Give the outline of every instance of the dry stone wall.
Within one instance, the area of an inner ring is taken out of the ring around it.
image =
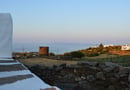
[[[30,70],[36,74],[45,81],[50,84],[59,86],[62,90],[130,90],[130,68],[128,67],[122,67],[117,64],[110,62],[106,62],[102,63],[92,62],[82,61],[74,65],[69,65],[63,64],[58,66],[54,65],[53,67],[49,67],[37,65],[30,67]]]

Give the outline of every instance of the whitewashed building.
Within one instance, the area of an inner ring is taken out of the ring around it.
[[[102,45],[105,47],[115,46],[112,44],[108,44],[106,45]]]
[[[122,45],[121,48],[121,50],[130,50],[130,45],[125,44],[127,45]]]

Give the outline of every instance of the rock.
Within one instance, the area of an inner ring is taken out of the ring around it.
[[[54,69],[57,71],[59,71],[63,69],[63,67],[59,66],[58,66]]]
[[[75,81],[79,81],[78,82],[82,80],[80,77],[75,77]]]
[[[80,86],[76,86],[72,89],[75,90],[86,90],[86,89]]]
[[[67,65],[64,63],[65,64],[61,64],[60,67],[65,68],[66,68]]]
[[[77,70],[75,68],[73,72],[76,73],[77,73]]]
[[[37,64],[32,66],[31,65],[31,69],[38,69],[36,70],[46,69],[46,66]]]
[[[90,67],[89,68],[96,71],[100,71],[100,69],[101,68],[92,66]]]
[[[110,67],[118,67],[120,65],[110,62],[104,62],[105,66]]]
[[[91,82],[92,81],[96,80],[96,78],[92,75],[87,75],[87,80]]]
[[[76,64],[80,65],[84,65],[95,66],[99,63],[95,62],[91,62],[85,61],[81,61]]]
[[[80,62],[76,65],[67,65],[65,64],[52,66],[48,67],[37,65],[31,67],[32,72],[36,74],[40,77],[42,77],[43,80],[49,84],[56,85],[57,83],[61,83],[59,84],[64,86],[59,86],[64,90],[130,90],[130,68],[122,67],[114,63],[108,62],[101,63],[91,62],[81,61],[83,62]]]
[[[114,71],[118,72],[119,70],[119,65],[116,64],[111,62],[105,62],[101,64],[99,64],[99,67],[103,69],[103,71],[108,72]]]
[[[121,77],[125,77],[129,75],[126,73],[120,73],[119,76]]]
[[[104,63],[100,63],[99,62],[98,67],[102,69],[106,67]]]
[[[87,79],[83,76],[81,76],[81,79],[83,80]]]
[[[97,72],[96,74],[96,78],[101,80],[105,80],[105,77],[103,72]]]
[[[114,77],[118,79],[120,79],[120,75],[116,73],[115,75],[114,73]]]
[[[111,85],[106,89],[109,90],[116,90],[114,86],[112,85]]]
[[[81,87],[86,89],[84,90],[89,90],[90,86],[91,87],[87,80],[82,80],[84,81],[81,81],[77,84]],[[82,90],[82,89],[81,88],[81,90]]]
[[[123,85],[127,85],[127,82],[125,81],[120,81],[120,84]]]
[[[128,78],[128,82],[130,82],[130,74],[129,72]]]
[[[81,81],[78,83],[80,86],[85,85],[85,87],[88,83],[88,81],[84,80],[82,81]]]
[[[109,79],[112,84],[118,83],[118,79],[113,77],[110,77]]]
[[[120,77],[127,77],[128,76],[130,72],[130,68],[121,68],[119,72],[118,73]]]
[[[74,82],[75,80],[75,75],[71,73],[70,74],[66,74],[63,78],[63,81],[66,82]]]
[[[124,77],[128,76],[128,72],[124,70],[120,70],[122,71],[119,71],[118,75],[120,76],[118,77]]]
[[[125,88],[125,90],[130,90],[130,88]]]

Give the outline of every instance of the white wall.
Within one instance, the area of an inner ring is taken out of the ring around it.
[[[5,59],[5,60],[9,58],[12,58],[12,33],[13,29],[12,31],[13,28],[11,15],[7,13],[0,13],[0,60]]]
[[[125,45],[121,47],[121,50],[130,50],[130,45]]]

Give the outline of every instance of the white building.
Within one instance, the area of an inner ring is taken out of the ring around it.
[[[102,45],[105,47],[115,46],[113,44],[109,44],[107,45]]]
[[[122,45],[121,48],[121,50],[130,50],[130,45],[125,44],[127,45]]]

